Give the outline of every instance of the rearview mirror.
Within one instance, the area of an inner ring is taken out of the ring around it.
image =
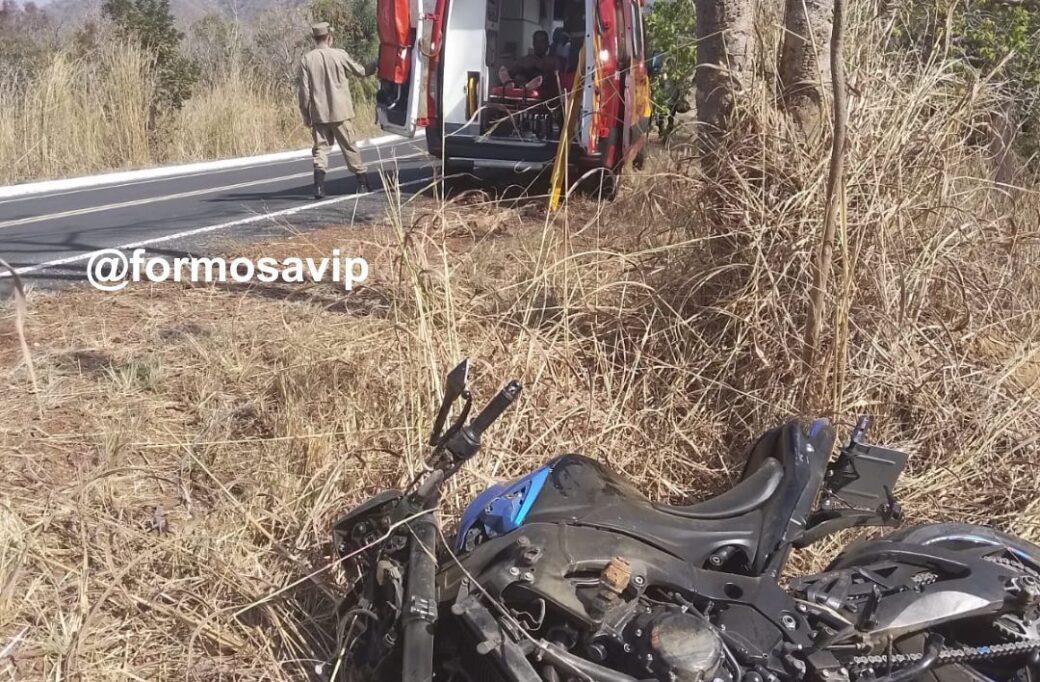
[[[452,403],[465,392],[467,386],[469,365],[469,359],[465,359],[448,375],[446,383],[446,400],[450,395]]]
[[[467,393],[467,387],[469,364],[469,359],[466,359],[449,374],[446,380],[444,396],[436,418],[430,441],[430,446],[436,446],[440,441],[444,427],[453,404]]]

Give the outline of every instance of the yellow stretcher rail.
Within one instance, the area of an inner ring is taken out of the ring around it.
[[[584,88],[585,56],[585,48],[583,44],[579,54],[574,82],[565,104],[564,122],[561,131],[552,171],[549,198],[549,210],[554,211],[558,210],[565,188],[569,163],[569,156],[570,142],[573,132],[576,111],[578,110],[580,98]]]

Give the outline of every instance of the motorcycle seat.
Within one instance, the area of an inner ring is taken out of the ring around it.
[[[834,430],[828,420],[816,420],[811,423],[793,420],[785,425],[766,432],[752,448],[742,480],[730,490],[716,497],[689,506],[655,505],[660,511],[695,520],[721,520],[734,518],[751,512],[761,507],[772,498],[784,481],[785,471],[782,462],[786,459],[787,451],[795,441],[791,436],[792,430],[798,430],[802,436],[802,441],[819,452],[829,453],[834,445]]]
[[[730,490],[716,497],[688,506],[658,504],[653,506],[660,511],[690,519],[701,520],[720,520],[732,518],[746,514],[759,508],[772,498],[784,479],[784,468],[780,461],[774,458],[768,458],[763,461],[756,470]]]

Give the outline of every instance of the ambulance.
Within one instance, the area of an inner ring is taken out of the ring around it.
[[[378,76],[377,117],[382,129],[411,138],[424,128],[429,153],[443,160],[446,173],[494,167],[517,170],[538,170],[553,164],[562,138],[568,142],[568,165],[582,172],[600,168],[615,173],[629,160],[639,161],[649,127],[651,104],[642,17],[643,0],[377,0],[377,21],[380,44]]]

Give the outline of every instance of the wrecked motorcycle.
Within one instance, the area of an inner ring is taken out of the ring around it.
[[[516,482],[491,487],[463,513],[453,542],[443,536],[437,509],[442,485],[480,450],[482,435],[520,395],[520,383],[512,382],[470,423],[472,398],[466,387],[468,362],[451,372],[431,440],[432,454],[426,471],[406,490],[381,493],[334,523],[334,546],[357,580],[339,608],[338,653],[330,665],[333,679],[480,682],[633,682],[639,680],[746,682],[809,680],[850,682],[1040,680],[1040,547],[987,528],[958,524],[919,526],[847,547],[823,573],[781,580],[791,553],[848,528],[899,526],[903,513],[893,494],[907,459],[903,453],[865,443],[869,421],[863,418],[831,462],[837,434],[829,421],[793,421],[762,436],[751,450],[742,481],[721,496],[686,507],[654,503],[601,463],[576,455],[562,456]],[[456,404],[462,405],[452,426],[444,428]]]

